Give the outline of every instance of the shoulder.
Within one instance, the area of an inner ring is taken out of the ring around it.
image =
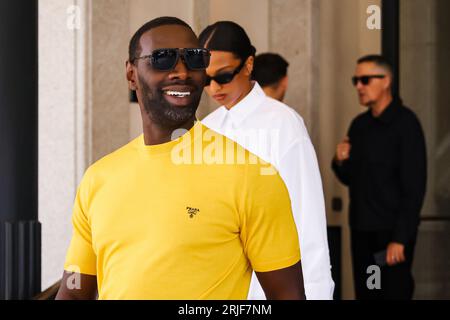
[[[402,105],[397,108],[399,108],[398,111],[399,119],[402,123],[414,125],[420,125],[420,122],[417,116],[414,111],[412,111],[409,107]]]
[[[258,159],[259,163],[252,163],[252,161],[246,164],[245,188],[247,195],[252,197],[253,199],[260,199],[257,201],[263,203],[277,197],[277,201],[281,201],[282,197],[288,194],[286,185],[281,177],[279,172],[274,165],[264,161],[265,160]]]
[[[218,123],[223,115],[224,109],[223,111],[222,107],[220,107],[218,108],[209,114],[200,121],[202,124],[209,128],[214,129],[217,127]]]
[[[415,137],[422,136],[424,135],[422,127],[419,119],[415,113],[409,108],[403,105],[399,105],[396,116],[395,122],[395,126],[397,129],[399,135],[405,139],[410,139],[414,136]]]
[[[109,177],[120,171],[121,168],[128,167],[128,165],[132,165],[133,160],[138,156],[137,144],[140,138],[141,137],[137,137],[125,145],[110,153],[104,156],[90,165],[86,171],[83,179],[94,180],[101,180],[109,176]]]
[[[271,124],[279,129],[283,138],[293,138],[297,139],[304,138],[309,138],[309,136],[303,119],[298,112],[291,107],[284,103],[269,97],[266,97],[265,101],[261,106],[261,113],[265,115],[271,122]]]
[[[201,121],[201,142],[200,144],[203,151],[203,160],[210,164],[216,164],[220,165],[220,171],[230,173],[237,172],[241,180],[243,178],[242,174],[244,174],[246,179],[254,180],[258,180],[260,176],[269,175],[269,176],[277,174],[277,170],[273,168],[271,164],[239,143],[215,130],[208,127]]]
[[[368,110],[360,113],[352,120],[352,124],[356,124],[355,125],[362,123],[366,121],[370,118],[370,110]]]

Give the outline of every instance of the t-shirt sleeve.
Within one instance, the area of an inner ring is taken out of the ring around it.
[[[66,260],[64,266],[64,270],[74,272],[91,275],[96,275],[96,255],[92,246],[92,236],[91,232],[90,219],[88,218],[87,205],[89,197],[89,193],[90,175],[88,174],[89,169],[84,176],[78,188],[74,204],[72,216],[73,232],[72,237],[66,257]]]
[[[241,238],[246,256],[249,260],[254,271],[263,272],[278,270],[292,266],[300,260],[300,251],[297,230],[294,220],[291,208],[291,204],[288,191],[279,174],[275,171],[270,174],[268,174],[267,166],[252,165],[248,165],[244,183],[244,192],[241,209]]]

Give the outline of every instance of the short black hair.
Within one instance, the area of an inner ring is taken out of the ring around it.
[[[130,40],[128,53],[129,55],[129,61],[133,60],[139,56],[141,50],[139,42],[142,35],[146,32],[154,28],[165,25],[180,25],[188,28],[195,34],[191,27],[185,22],[179,18],[167,16],[162,16],[164,17],[159,17],[147,22],[138,29]]]
[[[393,66],[391,62],[388,59],[381,55],[371,54],[372,55],[367,55],[362,57],[357,60],[357,64],[366,63],[373,63],[389,71],[393,78],[394,74],[393,73]]]
[[[287,75],[287,69],[289,64],[281,55],[273,53],[264,53],[256,56],[252,76],[253,80],[257,81],[262,87],[267,86],[275,85],[283,78]]]
[[[236,23],[231,21],[220,21],[208,26],[200,33],[199,38],[200,45],[210,50],[223,51],[231,52],[232,53],[243,61],[251,56],[255,56],[256,51],[244,29]]]

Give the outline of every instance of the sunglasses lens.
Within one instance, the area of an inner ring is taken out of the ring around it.
[[[157,50],[153,52],[153,57],[152,64],[155,69],[162,71],[167,71],[172,69],[175,65],[177,61],[178,55],[178,54],[177,50],[167,49],[163,49],[161,50]]]
[[[201,70],[205,69],[209,66],[210,56],[208,51],[204,49],[185,49],[185,54],[184,56],[189,68],[193,70]]]
[[[213,80],[219,84],[221,84],[221,85],[230,83],[233,79],[234,78],[234,74],[232,73],[223,73],[225,74],[221,74],[214,77],[211,77],[207,76],[206,83],[206,84],[204,85],[209,86],[212,80]]]
[[[233,80],[234,76],[234,74],[232,73],[225,73],[218,75],[215,77],[214,78],[215,81],[220,84],[225,84],[229,83]]]
[[[353,78],[352,76],[352,82],[355,87],[357,85],[359,81],[364,85],[368,85],[372,77],[368,76],[364,76],[358,77],[354,76]]]
[[[370,77],[364,76],[360,78],[363,85],[368,85],[369,81],[370,81]]]

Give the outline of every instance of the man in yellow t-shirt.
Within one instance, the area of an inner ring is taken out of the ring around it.
[[[197,38],[189,26],[178,18],[165,17],[152,20],[141,27],[131,39],[126,70],[130,88],[136,91],[143,120],[143,134],[126,145],[96,162],[86,172],[78,188],[73,211],[73,236],[67,254],[64,273],[57,299],[132,299],[246,299],[252,271],[256,272],[268,299],[304,299],[304,295],[298,238],[287,189],[277,172],[270,170],[270,166],[238,145],[195,121],[195,115],[205,81],[205,72],[209,59],[209,53],[199,47]],[[177,128],[185,128],[185,133],[176,139],[171,135]]]

